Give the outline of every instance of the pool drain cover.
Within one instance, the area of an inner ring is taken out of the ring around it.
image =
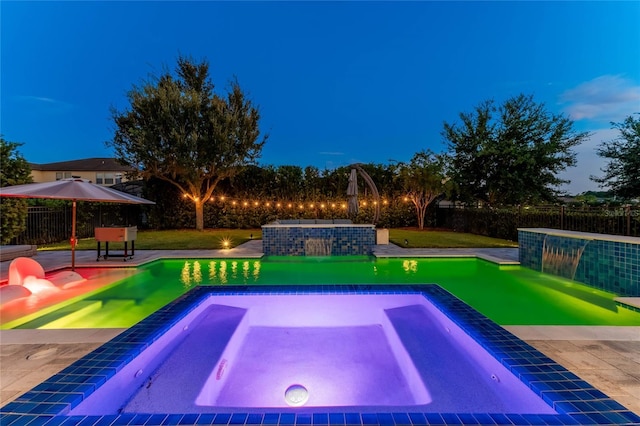
[[[288,405],[293,406],[301,406],[305,404],[309,398],[308,391],[303,385],[295,384],[288,387],[285,392],[284,396],[286,401]]]

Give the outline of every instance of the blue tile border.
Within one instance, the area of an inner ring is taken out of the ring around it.
[[[349,285],[197,287],[37,386],[0,409],[0,422],[3,426],[24,425],[278,425],[519,425],[639,425],[640,417],[481,314],[437,285],[421,285]],[[560,414],[555,415],[486,413],[439,413],[368,412],[324,413],[320,407],[317,411],[271,413],[206,413],[128,414],[97,416],[67,416],[68,412],[152,343],[205,299],[214,295],[317,294],[422,294],[438,308]]]

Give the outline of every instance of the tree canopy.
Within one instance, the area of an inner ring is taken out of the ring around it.
[[[449,178],[447,175],[447,157],[443,154],[435,154],[429,150],[419,152],[414,155],[409,163],[399,163],[398,168],[398,178],[406,196],[414,205],[419,229],[423,229],[426,211],[428,206],[440,196],[448,192],[450,185]]]
[[[589,135],[574,130],[572,121],[562,115],[551,114],[543,105],[534,101],[533,96],[520,94],[497,106],[493,100],[481,102],[471,113],[459,113],[460,122],[452,124],[445,122],[442,134],[447,143],[452,160],[451,168],[458,198],[466,202],[482,201],[491,205],[533,203],[554,200],[559,194],[558,185],[569,182],[559,178],[558,173],[576,164],[576,158],[572,148],[586,139]]]
[[[590,177],[602,187],[609,187],[615,195],[625,199],[640,197],[640,115],[635,116],[629,116],[621,123],[611,123],[613,127],[618,130],[620,134],[616,139],[602,143],[597,150],[598,155],[608,160],[606,166],[602,169],[604,177]]]
[[[245,95],[237,81],[233,79],[225,96],[214,93],[214,86],[209,75],[209,64],[205,61],[199,62],[180,56],[174,74],[167,72],[156,78],[151,78],[140,87],[134,86],[128,93],[129,108],[123,111],[112,109],[115,131],[113,140],[109,142],[121,162],[135,167],[144,178],[154,177],[169,182],[195,203],[196,212],[196,229],[203,230],[203,203],[210,199],[217,185],[221,180],[236,175],[243,167],[255,163],[266,140],[266,135],[260,140],[259,111]]]
[[[30,183],[32,182],[31,173],[31,169],[28,163],[18,151],[19,143],[7,141],[0,135],[0,187]],[[27,206],[27,202],[21,199],[7,198],[2,198],[0,201],[1,206],[0,223],[0,243],[5,244],[18,235],[26,228]]]

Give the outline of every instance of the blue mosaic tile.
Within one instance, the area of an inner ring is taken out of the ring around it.
[[[231,414],[225,413],[221,413],[223,414],[217,414],[214,420],[213,424],[228,424],[229,421],[231,417]]]
[[[322,226],[314,227],[310,225],[303,227],[298,226],[284,227],[266,226],[262,228],[262,239],[264,256],[297,256],[327,254],[336,256],[345,255],[366,255],[371,254],[376,240],[376,229],[372,226],[348,226],[332,227]]]
[[[295,422],[295,414],[291,413],[282,413],[280,416],[279,424],[294,424]]]
[[[342,425],[346,423],[345,416],[343,413],[330,413],[328,416],[329,424],[332,425]]]
[[[308,413],[302,413],[296,415],[296,425],[310,425],[313,423],[312,419],[312,415]]]
[[[324,425],[328,424],[328,414],[326,413],[313,413],[312,417],[312,421],[314,425]]]
[[[527,231],[522,229],[518,231],[519,253],[520,265],[536,270],[574,280],[595,288],[614,293],[621,296],[640,296],[640,243],[583,239],[579,238],[550,235],[538,232]],[[572,258],[576,259],[577,264],[560,260],[558,255],[558,262],[553,263],[554,253],[565,254]]]
[[[278,424],[279,422],[279,414],[275,413],[266,413],[263,418],[263,423],[261,424],[269,425]]]

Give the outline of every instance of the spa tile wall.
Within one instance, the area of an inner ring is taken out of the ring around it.
[[[615,293],[620,296],[640,296],[640,244],[629,242],[594,240],[554,235],[550,236],[544,233],[518,230],[519,258],[521,265],[538,271],[542,270],[543,249],[545,242],[545,238],[552,238],[554,247],[569,252],[579,247],[583,248],[573,279],[598,289]]]
[[[280,226],[276,227],[262,227],[263,252],[266,256],[273,255],[294,256],[317,255],[368,255],[372,253],[376,238],[376,232],[374,227],[351,227],[347,226],[335,227],[294,227]],[[326,253],[320,253],[325,243],[328,249]],[[311,239],[316,244],[308,244]]]

